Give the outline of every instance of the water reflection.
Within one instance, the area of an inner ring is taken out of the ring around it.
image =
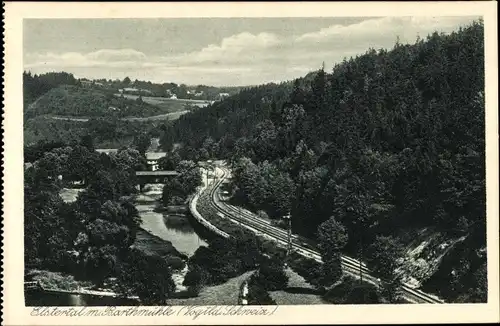
[[[188,217],[184,215],[172,214],[164,214],[164,222],[167,228],[168,228],[187,234],[191,234],[195,232],[192,226],[191,225]]]
[[[82,295],[63,293],[46,292],[39,290],[29,291],[25,292],[25,303],[27,307],[40,306],[130,306],[139,304],[137,300],[121,298],[117,298],[104,296],[100,296],[81,294]]]
[[[206,242],[200,238],[191,225],[187,216],[183,216],[179,214],[157,211],[157,204],[161,196],[163,184],[150,184],[145,186],[144,191],[137,198],[137,208],[142,221],[142,228],[154,235],[164,240],[172,242],[173,246],[179,251],[189,256],[193,254],[200,245],[206,245]]]

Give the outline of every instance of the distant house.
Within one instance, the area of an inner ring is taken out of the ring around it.
[[[176,94],[171,94],[173,95],[169,98],[172,99],[177,99],[177,98]]]
[[[222,100],[230,96],[229,95],[228,93],[227,93],[219,93],[218,100]]]
[[[84,87],[91,87],[93,83],[92,81],[84,79],[80,80],[81,85]]]
[[[145,89],[140,89],[139,92],[144,95],[152,95],[153,93],[152,91]]]
[[[127,92],[130,93],[139,92],[139,89],[135,88],[125,88],[124,87],[123,92]]]
[[[101,153],[109,154],[112,153],[117,153],[118,151],[118,149],[95,149],[96,152]]]
[[[159,168],[158,162],[161,158],[166,156],[167,153],[165,152],[147,152],[146,155],[146,159],[148,166],[148,168],[152,171],[157,171]]]
[[[144,89],[133,88],[129,87],[130,88],[125,88],[123,89],[123,93],[126,93],[134,95],[151,95],[153,94],[150,90]]]

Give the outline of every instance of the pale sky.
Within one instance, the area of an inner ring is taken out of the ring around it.
[[[201,84],[219,86],[252,85],[293,79],[320,68],[324,61],[327,70],[344,58],[362,54],[369,48],[392,48],[398,36],[401,43],[413,43],[419,34],[423,38],[434,31],[448,33],[470,23],[479,17],[380,17],[328,18],[219,18],[141,19],[25,19],[24,24],[24,68],[35,73],[54,71],[64,71],[72,73],[77,77],[116,79],[130,78],[155,82],[173,82],[194,85]]]

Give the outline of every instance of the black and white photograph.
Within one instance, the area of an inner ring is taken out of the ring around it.
[[[143,18],[23,18],[22,26],[22,75],[23,217],[23,235],[24,277],[24,305],[43,316],[42,307],[100,307],[143,306],[182,306],[186,314],[195,306],[223,306],[237,315],[254,306],[269,313],[279,306],[355,305],[488,304],[488,274],[486,177],[485,46],[484,18],[478,15],[426,16],[221,17]]]

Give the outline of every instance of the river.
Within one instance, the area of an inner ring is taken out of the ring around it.
[[[163,185],[159,184],[151,184],[145,186],[144,190],[137,198],[136,208],[138,209],[142,222],[142,228],[154,235],[165,240],[170,241],[177,250],[189,256],[193,254],[200,245],[207,245],[205,241],[199,237],[189,222],[188,217],[173,213],[172,214],[156,212],[155,209],[160,198]]]
[[[180,252],[190,257],[200,245],[207,245],[205,241],[199,237],[189,222],[188,217],[180,214],[170,214],[157,211],[158,199],[160,199],[163,185],[159,184],[146,185],[142,193],[137,196],[136,201],[136,206],[142,221],[141,227],[153,235],[170,242]],[[132,305],[137,302],[132,300],[101,296],[89,295],[79,295],[63,293],[51,293],[38,291],[34,291],[25,294],[26,306],[93,306]],[[182,284],[187,268],[182,271],[174,273],[173,278],[179,292],[185,289]],[[72,190],[68,188],[68,193]]]

